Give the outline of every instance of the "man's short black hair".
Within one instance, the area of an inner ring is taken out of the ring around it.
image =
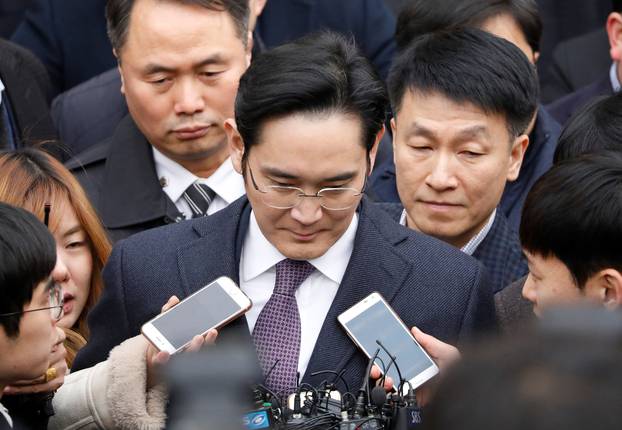
[[[543,25],[539,14],[537,2],[533,0],[413,0],[403,8],[398,17],[396,29],[396,42],[399,50],[406,48],[417,37],[430,32],[469,27],[480,27],[491,18],[503,15],[511,17],[516,23],[534,53],[539,51]]]
[[[19,312],[32,300],[33,293],[38,284],[50,276],[56,262],[56,247],[54,239],[48,229],[31,213],[19,208],[0,202],[0,314]],[[8,337],[16,337],[19,333],[19,326],[21,315],[0,317],[0,323]]]
[[[583,288],[588,279],[599,271],[608,268],[615,268],[622,272],[622,253],[619,248],[622,241],[622,153],[615,151],[607,151],[599,153],[590,154],[567,160],[556,165],[538,180],[527,196],[523,210],[520,228],[520,237],[523,248],[531,253],[546,257],[556,257],[567,267],[574,278],[578,287]]]
[[[527,59],[523,52],[511,43],[483,31],[471,28],[457,31],[432,33],[423,36],[418,39],[395,60],[388,80],[389,93],[395,116],[399,111],[406,91],[425,94],[438,94],[457,103],[470,103],[487,113],[504,115],[507,123],[510,136],[515,137],[525,132],[536,111],[538,95],[538,83],[535,69]]]
[[[586,106],[576,113],[564,127],[559,138],[557,147],[554,156],[554,164],[580,155],[599,151],[603,149],[622,150],[622,94],[618,93],[611,96],[597,99]]]
[[[110,41],[118,56],[127,39],[132,10],[137,0],[107,0],[106,10],[107,28]],[[224,11],[230,15],[237,31],[238,36],[246,45],[247,39],[249,12],[249,0],[157,0],[160,1],[171,1],[188,5],[197,5],[210,10],[219,11]]]
[[[244,142],[245,159],[251,147],[258,143],[263,125],[268,121],[299,113],[337,113],[352,114],[361,121],[363,139],[361,143],[369,152],[374,144],[376,136],[383,126],[388,108],[388,99],[384,85],[367,59],[362,56],[352,41],[338,34],[327,31],[307,36],[264,53],[255,58],[241,78],[235,104],[235,118],[238,130]]]

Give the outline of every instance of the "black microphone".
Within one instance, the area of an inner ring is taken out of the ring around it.
[[[371,369],[380,351],[380,348],[377,348],[375,352],[368,362],[361,387],[359,390],[355,406],[355,411],[356,415],[361,416],[365,416],[368,404],[370,400],[370,393],[369,382]]]
[[[398,394],[402,395],[401,394],[404,381],[399,367],[396,361],[396,356],[393,356],[388,350],[382,343],[381,341],[377,339],[376,342],[384,351],[389,357],[391,359],[391,363],[395,364],[396,370],[398,373],[399,380],[398,389]]]

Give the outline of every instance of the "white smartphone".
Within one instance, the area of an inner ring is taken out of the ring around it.
[[[400,380],[395,363],[390,366],[391,358],[379,345],[378,340],[395,359],[404,380],[409,381],[412,388],[416,388],[437,374],[439,370],[435,363],[417,342],[400,318],[379,293],[374,292],[338,316],[338,320],[350,337],[370,359],[380,347],[378,358],[375,363],[381,370],[389,368],[387,375],[391,377],[396,388]],[[407,391],[409,385],[405,382],[403,390]]]
[[[253,303],[229,277],[221,277],[192,294],[172,308],[149,321],[142,326],[141,332],[157,349],[173,354],[184,349],[196,335],[203,335],[211,329],[218,329],[248,311]]]

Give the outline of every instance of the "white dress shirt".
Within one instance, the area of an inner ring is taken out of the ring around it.
[[[166,156],[152,146],[156,172],[164,191],[175,205],[179,211],[185,215],[186,219],[192,218],[192,212],[187,202],[182,196],[186,189],[196,181],[207,185],[217,194],[208,209],[208,216],[224,208],[245,194],[243,177],[235,171],[230,158],[226,159],[209,178],[200,178]]]
[[[492,213],[488,219],[486,223],[481,230],[468,241],[460,250],[468,255],[472,255],[478,247],[486,237],[490,230],[494,222],[496,215],[496,208]],[[400,219],[400,225],[407,226],[406,210],[404,209],[402,212]]]
[[[353,249],[355,236],[358,224],[358,216],[356,212],[348,228],[332,247],[322,256],[308,261],[317,269],[299,286],[295,294],[300,316],[301,328],[301,340],[298,369],[302,378],[306,370],[322,326],[343,278]],[[260,230],[253,212],[251,212],[248,230],[244,240],[240,262],[240,287],[252,300],[254,306],[245,314],[251,334],[260,313],[271,296],[276,279],[275,265],[286,258],[266,238]]]
[[[11,418],[9,414],[8,415],[8,411],[0,402],[0,415],[2,415],[7,422],[10,428],[11,427],[12,428],[13,427],[13,423]]]
[[[5,89],[5,87],[1,79],[0,80],[0,105],[2,102],[2,94]]]

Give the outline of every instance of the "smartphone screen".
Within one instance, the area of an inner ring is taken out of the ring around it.
[[[379,340],[395,358],[404,379],[409,381],[435,364],[427,355],[404,328],[401,322],[394,315],[383,301],[379,300],[365,310],[348,321],[342,323],[370,358],[379,347],[375,340]],[[392,360],[381,348],[376,363],[381,370],[388,367]],[[394,363],[389,369],[388,374],[397,386],[400,380]]]
[[[177,350],[183,346],[195,335],[203,333],[209,329],[218,325],[240,310],[240,306],[225,290],[219,283],[214,283],[200,291],[187,300],[181,302],[170,311],[152,320],[152,324]]]

